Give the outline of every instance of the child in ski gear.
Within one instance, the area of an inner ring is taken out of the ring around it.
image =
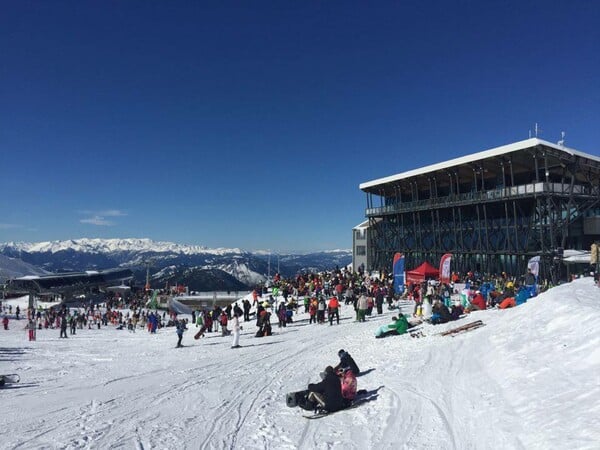
[[[357,393],[357,379],[355,374],[349,369],[345,369],[340,376],[341,378],[341,389],[342,397],[344,398],[346,406],[350,406],[355,398]]]
[[[231,333],[230,332],[227,327],[228,323],[228,317],[225,311],[222,311],[219,319],[222,329],[222,336],[227,336]]]
[[[338,355],[340,359],[340,363],[334,367],[335,373],[341,373],[347,370],[352,371],[355,376],[359,375],[360,371],[356,363],[353,359],[349,353],[342,349],[338,350]]]

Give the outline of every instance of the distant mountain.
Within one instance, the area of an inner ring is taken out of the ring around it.
[[[274,275],[278,268],[283,277],[290,277],[302,272],[310,272],[327,270],[348,265],[352,259],[351,251],[340,250],[299,255],[292,254],[268,255],[263,252],[252,253],[235,248],[231,249],[224,248],[212,249],[203,246],[185,245],[168,242],[158,242],[148,239],[81,239],[34,243],[12,242],[0,244],[0,255],[18,259],[49,272],[99,270],[117,267],[127,267],[133,270],[136,275],[136,282],[145,283],[146,269],[149,268],[154,282],[164,285],[169,280],[161,277],[168,274],[162,269],[173,268],[174,277],[180,277],[179,283],[183,283],[183,278],[190,276],[189,289],[200,291],[214,290],[211,286],[222,284],[224,290],[240,290],[238,282],[249,288],[265,281],[269,275]],[[231,278],[223,276],[220,272],[229,274]],[[193,272],[185,272],[193,268]]]
[[[48,274],[48,272],[33,265],[25,262],[17,258],[8,257],[0,254],[0,283],[4,283],[7,279],[25,276],[26,275],[43,275]]]

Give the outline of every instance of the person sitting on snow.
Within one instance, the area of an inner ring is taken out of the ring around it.
[[[388,325],[384,325],[378,328],[375,335],[376,338],[381,338],[386,337],[392,335],[400,335],[406,333],[408,329],[413,328],[414,324],[409,323],[404,315],[401,314],[397,317],[393,317],[392,319],[394,322]]]
[[[324,373],[321,375],[323,379],[320,383],[312,383],[308,385],[308,400],[317,404],[322,409],[328,412],[334,412],[343,409],[347,404],[342,395],[341,384],[340,378],[335,372],[332,366],[327,366]]]
[[[486,302],[481,292],[478,290],[473,298],[470,302],[469,306],[465,309],[465,312],[470,313],[468,312],[479,310],[485,310],[486,308]]]
[[[355,376],[359,375],[360,371],[356,363],[353,359],[349,353],[342,349],[338,350],[338,355],[340,359],[340,363],[334,367],[334,370],[337,374],[346,370],[351,370]]]
[[[449,310],[445,304],[438,299],[435,299],[432,308],[432,313],[430,321],[433,325],[445,323],[453,319]]]

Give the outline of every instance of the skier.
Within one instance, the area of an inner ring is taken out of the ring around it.
[[[3,317],[2,321],[4,329],[4,330],[8,330],[9,329],[8,326],[9,322],[8,315],[5,314]]]
[[[232,320],[233,340],[231,349],[232,348],[237,348],[242,347],[239,345],[240,331],[240,330],[244,327],[240,326],[239,319],[239,314],[235,311]]]

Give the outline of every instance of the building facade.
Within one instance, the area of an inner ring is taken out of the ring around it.
[[[517,275],[525,273],[530,257],[540,256],[540,276],[555,281],[561,278],[560,256],[564,249],[589,250],[592,243],[600,239],[600,157],[541,140],[533,138],[361,184],[360,188],[367,196],[367,270],[391,270],[393,256],[397,251],[406,254],[406,268],[414,268],[426,260],[436,266],[444,253],[453,253],[452,269],[463,273],[470,270],[490,274],[507,273]]]

